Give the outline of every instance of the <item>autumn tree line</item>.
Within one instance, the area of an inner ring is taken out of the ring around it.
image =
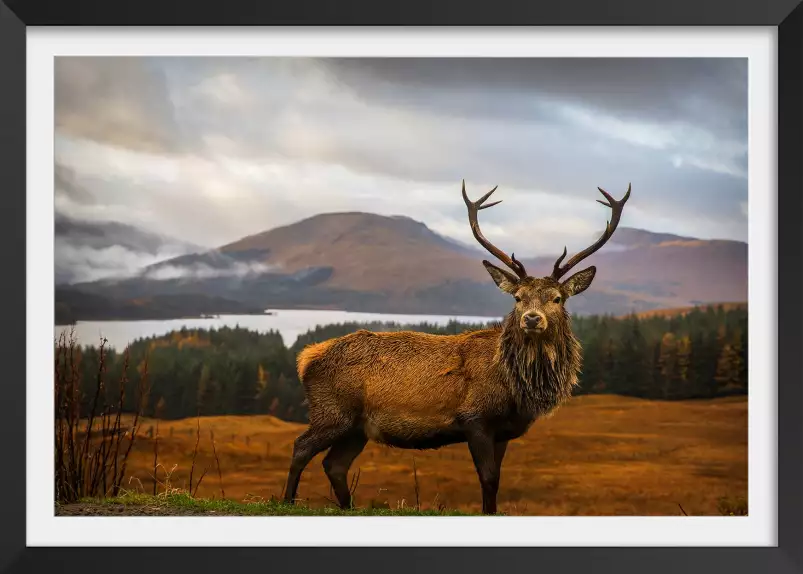
[[[150,391],[143,415],[167,419],[209,415],[272,414],[285,420],[305,422],[307,414],[302,389],[295,370],[295,356],[304,346],[363,329],[378,331],[412,330],[438,334],[453,334],[488,326],[453,322],[443,326],[425,323],[410,325],[352,322],[317,327],[301,335],[289,349],[278,332],[259,333],[242,328],[186,329],[135,341],[129,347],[128,367],[123,378],[124,358],[122,351],[84,343],[74,351],[83,389],[96,389],[99,375],[104,379],[103,389],[111,397],[118,396],[121,384],[128,385],[125,409],[133,409],[141,366],[147,361]],[[747,309],[714,307],[694,310],[684,315],[616,318],[608,316],[574,317],[573,328],[583,347],[583,371],[575,394],[608,393],[663,400],[704,398],[747,393]],[[88,410],[91,392],[86,392],[83,407]],[[98,373],[103,352],[103,373]]]

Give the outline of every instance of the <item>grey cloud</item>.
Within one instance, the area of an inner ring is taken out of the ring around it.
[[[456,58],[424,58],[356,59],[320,60],[321,64],[331,70],[334,77],[362,93],[400,104],[411,103],[426,106],[434,104],[443,109],[468,111],[471,116],[488,109],[515,118],[530,115],[541,116],[544,110],[537,105],[538,98],[575,102],[600,111],[606,110],[621,117],[673,121],[680,119],[705,125],[722,133],[740,135],[746,131],[747,111],[747,60],[716,58]],[[431,96],[432,91],[443,93],[441,98]]]
[[[240,62],[227,72],[239,82],[240,89],[255,96],[246,106],[221,106],[219,101],[195,98],[185,101],[187,115],[195,118],[196,141],[208,134],[226,137],[237,155],[254,158],[299,157],[340,164],[356,170],[416,181],[455,181],[467,176],[524,187],[548,186],[565,193],[590,185],[581,175],[611,173],[613,163],[633,163],[625,177],[643,165],[650,164],[649,187],[704,171],[720,171],[717,185],[746,189],[746,182],[736,181],[746,170],[746,66],[735,60],[596,60],[359,60],[272,60]],[[670,142],[652,148],[580,125],[561,114],[566,105],[582,106],[593,126],[595,113],[633,122],[629,129],[642,129],[644,138],[654,137],[651,121],[672,131]],[[216,69],[225,70],[224,63],[215,61]],[[202,77],[196,61],[195,74]]]
[[[102,279],[118,279],[134,276],[141,268],[185,254],[184,250],[159,249],[155,252],[136,251],[117,244],[98,246],[87,245],[73,240],[60,240],[55,243],[54,251],[56,284],[61,284],[91,281]]]
[[[56,196],[60,196],[64,197],[69,201],[81,204],[89,204],[93,202],[95,198],[87,189],[78,184],[76,174],[74,170],[64,165],[57,162],[54,167],[54,189]]]
[[[146,270],[141,275],[146,278],[156,280],[190,279],[203,279],[227,277],[232,278],[243,278],[260,275],[277,269],[276,267],[265,264],[252,262],[248,263],[238,262],[224,268],[218,268],[202,264],[197,264],[185,266],[171,265],[165,265]]]
[[[72,218],[60,213],[55,213],[55,220],[54,233],[56,244],[63,242],[79,244],[88,248],[97,249],[111,245],[119,246],[129,251],[152,255],[156,255],[162,250],[167,249],[173,252],[192,252],[197,251],[198,247],[188,242],[160,234],[150,232],[132,225],[111,221],[84,221]]]
[[[293,95],[321,104],[305,87],[314,77],[316,87],[330,93],[347,94],[361,101],[393,108],[430,110],[440,115],[557,123],[550,105],[560,101],[581,105],[595,111],[612,113],[618,117],[668,122],[682,121],[702,125],[723,137],[741,138],[747,131],[747,60],[734,58],[337,58],[316,59],[295,58],[161,58],[161,62],[191,86],[215,75],[234,75],[258,93],[258,100],[273,107],[298,104],[286,96]]]
[[[57,284],[81,281],[90,281],[103,278],[130,276],[140,268],[181,255],[198,251],[198,247],[187,242],[148,232],[130,225],[114,222],[97,222],[76,220],[57,212],[55,218],[54,234],[55,270]]]
[[[149,60],[135,57],[56,57],[54,68],[55,128],[80,137],[144,151],[162,153],[180,148],[181,131],[175,120],[166,79],[160,67],[149,65]]]
[[[159,229],[210,247],[324,211],[359,210],[404,214],[429,223],[439,218],[448,230],[466,218],[458,187],[464,177],[476,197],[487,184],[523,196],[541,191],[559,200],[575,199],[581,215],[604,226],[605,211],[587,211],[586,201],[593,209],[599,185],[619,197],[631,181],[634,187],[628,226],[668,221],[666,230],[693,234],[720,233],[746,240],[746,217],[740,205],[747,200],[747,69],[745,60],[681,59],[519,59],[513,60],[216,58],[69,59],[57,64],[57,128],[67,137],[91,139],[157,155],[169,155],[185,167],[159,180],[135,177],[110,160],[85,174],[77,165],[72,184],[80,184],[96,198],[92,206],[73,201],[69,209]],[[489,220],[510,227],[523,218],[552,218],[550,204],[537,200],[538,214],[502,208]],[[249,180],[228,172],[221,161],[242,161],[255,168],[273,165],[285,166],[275,174]],[[454,186],[455,198],[423,197],[413,202],[405,198],[415,189],[445,189]],[[230,201],[215,196],[214,184],[230,192]],[[142,160],[143,172],[157,168]],[[209,164],[209,174],[197,168]]]

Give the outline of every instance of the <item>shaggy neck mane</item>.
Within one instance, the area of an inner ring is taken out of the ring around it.
[[[581,364],[580,344],[571,331],[568,312],[566,316],[565,326],[548,339],[526,335],[518,325],[518,319],[512,311],[504,320],[497,350],[496,360],[512,388],[517,405],[521,408],[528,408],[540,413],[547,412],[570,397],[573,388],[577,383],[577,378]]]

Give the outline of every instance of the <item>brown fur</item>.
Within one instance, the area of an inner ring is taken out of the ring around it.
[[[405,442],[412,448],[428,448],[426,439],[460,425],[461,420],[482,419],[501,419],[514,412],[531,422],[539,415],[545,414],[567,399],[576,383],[579,366],[579,345],[571,335],[564,341],[535,340],[513,324],[515,317],[512,313],[501,327],[457,335],[444,336],[412,332],[376,333],[361,331],[323,343],[306,347],[299,356],[299,373],[309,405],[310,426],[328,426],[344,419],[354,426],[370,425],[374,430],[372,440],[389,444]],[[525,429],[519,429],[515,433],[518,437]]]
[[[304,348],[296,361],[309,409],[309,428],[296,440],[284,500],[293,502],[302,471],[316,454],[330,448],[322,463],[342,508],[351,505],[351,495],[346,480],[348,469],[368,441],[409,449],[429,449],[466,441],[476,467],[483,494],[483,512],[494,513],[502,461],[508,441],[522,436],[538,417],[546,416],[570,397],[581,367],[581,348],[571,330],[570,317],[564,306],[567,299],[588,289],[597,269],[589,266],[560,283],[560,278],[582,259],[602,246],[612,235],[630,191],[618,202],[601,190],[615,214],[600,240],[561,266],[565,253],[556,261],[551,277],[531,278],[520,263],[492,245],[482,235],[477,222],[477,211],[495,204],[482,205],[495,189],[473,203],[462,187],[473,234],[481,244],[514,271],[515,275],[483,260],[484,265],[499,289],[513,296],[516,303],[503,322],[493,328],[449,336],[410,332],[375,333],[364,330]]]
[[[297,356],[296,361],[299,380],[303,381],[307,368],[311,362],[313,362],[320,358],[332,344],[333,340],[329,340],[323,342],[306,346]]]
[[[332,449],[323,462],[339,500],[345,506],[350,500],[344,474],[368,440],[400,448],[427,449],[468,441],[477,428],[503,449],[503,444],[524,434],[537,418],[546,415],[570,398],[581,364],[580,346],[571,331],[570,318],[562,302],[554,303],[556,295],[565,300],[567,288],[549,279],[529,278],[499,287],[509,291],[519,300],[502,323],[488,329],[447,336],[405,331],[377,333],[364,330],[303,348],[296,361],[309,409],[309,430],[296,441],[295,469],[288,481],[287,498],[294,497],[301,466],[321,450]],[[523,330],[524,315],[539,313],[548,326],[542,334]]]

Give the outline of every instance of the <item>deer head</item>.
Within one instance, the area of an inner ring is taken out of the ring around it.
[[[484,259],[483,264],[498,287],[516,300],[513,313],[518,325],[525,334],[537,337],[552,337],[562,332],[569,318],[564,306],[567,299],[586,290],[594,279],[596,268],[591,266],[579,271],[562,281],[563,277],[581,261],[600,249],[610,238],[618,225],[624,206],[630,195],[630,184],[622,200],[617,201],[605,191],[598,188],[608,202],[596,200],[612,210],[612,217],[601,237],[592,245],[570,258],[565,264],[561,264],[567,253],[567,248],[556,261],[551,276],[536,278],[529,276],[521,262],[516,259],[514,254],[508,255],[495,246],[483,236],[478,223],[478,211],[496,205],[502,201],[483,204],[497,190],[497,186],[474,202],[469,200],[465,190],[465,181],[463,181],[462,194],[468,210],[469,221],[474,237],[487,250],[511,270],[505,270]]]

